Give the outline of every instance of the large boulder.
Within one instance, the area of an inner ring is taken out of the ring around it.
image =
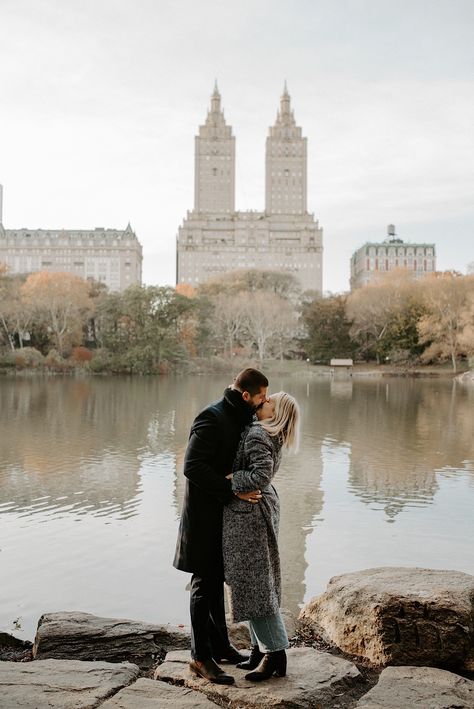
[[[299,621],[302,631],[309,634],[321,635],[346,653],[369,660],[374,666],[397,665],[422,665],[452,668],[463,666],[469,667],[474,658],[474,576],[462,572],[414,568],[383,567],[345,574],[331,579],[325,593],[311,600],[301,611]]]
[[[47,660],[40,662],[0,662],[0,709],[12,709],[16,708],[27,709],[95,709],[104,700],[136,679],[139,673],[139,667],[128,663],[115,664],[103,662],[85,662],[70,660]]]
[[[33,649],[34,659],[54,658],[59,659],[99,660],[113,662],[129,661],[137,665],[143,670],[149,669],[171,649],[189,648],[190,637],[188,632],[176,626],[158,625],[133,620],[106,618],[80,612],[57,612],[43,615],[39,621]]]
[[[159,665],[155,672],[155,679],[183,686],[203,693],[206,697],[220,706],[235,707],[242,709],[272,709],[288,707],[292,709],[314,709],[319,706],[328,709],[348,709],[354,706],[366,689],[363,678],[354,664],[342,658],[310,648],[301,647],[288,650],[288,670],[286,678],[274,678],[262,683],[253,683],[245,679],[245,670],[240,670],[233,666],[221,665],[224,669],[235,677],[235,684],[228,686],[213,684],[194,675],[189,669],[190,655],[179,651],[168,653],[163,664]]]
[[[432,709],[472,709],[474,705],[474,682],[445,670],[426,667],[412,667],[391,667],[384,669],[380,676],[378,684],[365,695],[357,705],[358,709],[399,709],[403,707],[407,709],[427,708]]]

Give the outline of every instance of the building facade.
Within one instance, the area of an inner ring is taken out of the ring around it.
[[[26,274],[40,271],[67,272],[88,280],[94,280],[104,283],[112,291],[121,291],[133,284],[141,284],[142,274],[142,247],[130,225],[124,230],[97,228],[90,230],[5,229],[2,224],[0,212],[0,263],[6,264],[9,273],[18,274]]]
[[[177,235],[177,284],[188,284],[194,286],[232,270],[255,268],[291,272],[296,276],[303,290],[322,291],[322,231],[313,215],[307,212],[307,141],[296,123],[285,84],[275,125],[269,129],[266,145],[265,211],[235,211],[235,139],[222,111],[219,90],[215,87],[205,124],[201,126],[195,140],[195,193],[194,208],[187,215]]]
[[[388,238],[380,242],[368,242],[352,254],[350,265],[351,275],[350,280],[351,290],[364,286],[388,272],[398,269],[403,269],[412,273],[413,277],[418,278],[424,277],[436,271],[436,249],[434,243],[406,243],[395,235],[395,225],[388,225]]]

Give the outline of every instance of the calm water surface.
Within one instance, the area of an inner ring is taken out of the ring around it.
[[[199,377],[163,378],[26,379],[0,381],[0,628],[31,640],[41,613],[63,610],[81,610],[93,613],[175,623],[188,623],[188,576],[171,568],[183,491],[182,463],[190,425],[195,414],[209,401],[219,398],[228,380]],[[284,389],[298,397],[303,413],[302,449],[297,456],[286,456],[275,482],[283,505],[280,538],[283,573],[283,605],[295,611],[303,602],[323,591],[331,575],[378,565],[414,565],[474,572],[474,391],[444,380],[405,380],[337,381],[273,377],[272,391]]]

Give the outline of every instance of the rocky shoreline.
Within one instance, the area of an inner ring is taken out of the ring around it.
[[[49,613],[40,617],[34,646],[0,633],[0,709],[43,709],[54,707],[65,709],[144,709],[161,707],[227,707],[233,709],[275,708],[284,709],[395,709],[415,707],[430,709],[472,709],[474,705],[474,576],[459,572],[416,568],[382,567],[334,577],[323,594],[311,600],[296,619],[284,614],[290,637],[287,678],[276,678],[257,686],[245,680],[245,672],[228,666],[236,681],[234,686],[213,685],[189,672],[189,629],[122,619],[102,618],[82,612]],[[248,630],[244,624],[230,624],[230,638],[237,647],[249,647]]]

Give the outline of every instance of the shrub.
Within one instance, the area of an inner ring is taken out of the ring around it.
[[[91,361],[93,357],[92,351],[87,348],[83,346],[77,346],[72,349],[71,357],[75,362],[79,363],[83,363]]]
[[[111,370],[111,357],[107,350],[101,349],[97,349],[94,354],[92,358],[89,363],[89,367],[90,371],[97,373],[107,372]]]
[[[0,368],[4,369],[15,368],[15,352],[11,350],[6,352],[5,352],[0,355]]]
[[[45,361],[45,365],[49,370],[57,372],[65,372],[69,371],[73,368],[74,364],[64,359],[58,351],[53,349],[48,352]]]
[[[32,368],[41,368],[44,364],[45,361],[43,355],[38,350],[28,347],[17,350],[13,353],[15,365],[17,369]]]

